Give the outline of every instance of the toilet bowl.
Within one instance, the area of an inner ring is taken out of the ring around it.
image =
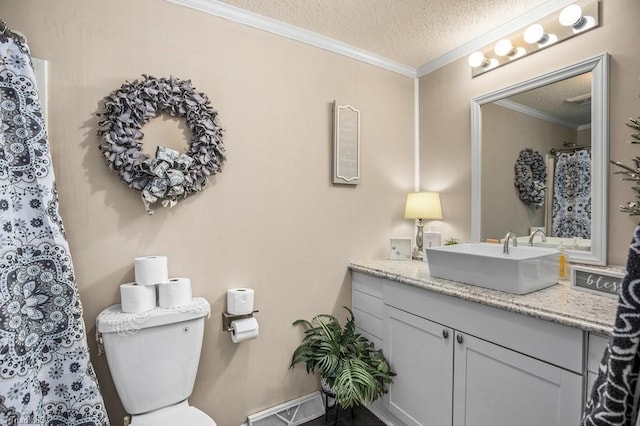
[[[211,305],[203,298],[194,298],[190,304],[174,308],[157,308],[141,314],[122,313],[119,305],[114,305],[101,312],[96,321],[99,340],[103,345],[109,368],[119,397],[126,412],[131,415],[131,426],[216,426],[215,421],[206,414],[188,403],[188,398],[193,390],[201,352],[204,329],[204,320],[209,314]]]

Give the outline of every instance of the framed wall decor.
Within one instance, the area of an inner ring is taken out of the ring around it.
[[[360,111],[354,108],[350,105],[339,105],[335,99],[333,104],[334,120],[334,146],[333,183],[338,184],[344,184],[357,185],[360,178]]]
[[[411,260],[412,252],[412,238],[406,237],[391,237],[390,240],[390,259],[395,260]]]

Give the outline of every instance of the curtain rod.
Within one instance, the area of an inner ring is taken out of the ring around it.
[[[26,39],[23,35],[17,32],[12,31],[8,26],[5,21],[0,19],[0,34],[3,34],[12,38],[16,41],[21,43],[25,43]]]
[[[567,147],[559,149],[555,149],[555,148],[550,149],[550,154],[554,155],[559,153],[566,152],[573,152],[578,151],[584,149],[590,150],[591,149],[591,145],[577,145],[575,146]]]

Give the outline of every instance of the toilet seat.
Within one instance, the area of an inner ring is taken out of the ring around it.
[[[186,426],[217,426],[216,422],[206,414],[195,407],[189,405],[187,399],[177,404],[140,415],[133,415],[130,426],[173,426],[177,425]]]

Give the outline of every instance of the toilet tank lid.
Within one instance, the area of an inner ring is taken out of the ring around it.
[[[210,316],[210,305],[207,300],[201,297],[194,297],[191,303],[177,307],[171,308],[165,308],[157,307],[152,310],[140,313],[123,313],[120,304],[113,305],[101,312],[96,319],[97,331],[100,333],[107,333],[132,334],[141,329],[153,327],[190,320],[206,316]]]

